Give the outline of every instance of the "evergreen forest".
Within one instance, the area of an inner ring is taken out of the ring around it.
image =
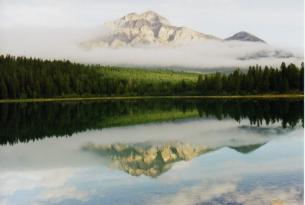
[[[113,66],[89,65],[74,63],[67,60],[46,60],[31,58],[0,55],[0,99],[50,98],[63,97],[117,96],[171,96],[214,95],[239,95],[258,94],[281,93],[303,93],[304,88],[304,64],[298,65],[282,63],[279,68],[271,67],[251,66],[246,70],[235,69],[232,73],[221,73],[219,72],[206,74],[202,73],[195,73],[157,69],[122,68]]]

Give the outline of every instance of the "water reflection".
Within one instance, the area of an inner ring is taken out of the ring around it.
[[[115,205],[119,204],[132,205],[155,205],[232,204],[243,204],[247,205],[258,204],[302,204],[304,195],[303,180],[304,162],[303,101],[294,100],[266,101],[220,101],[148,102],[144,101],[112,102],[26,104],[1,105],[0,156],[0,204],[19,205],[29,204],[42,205]],[[69,135],[72,137],[58,137]]]
[[[227,119],[220,121],[216,119],[207,119],[198,118],[194,119],[184,119],[171,122],[164,122],[120,127],[108,128],[101,130],[90,130],[80,133],[76,133],[70,138],[47,138],[25,144],[21,143],[10,146],[1,146],[0,153],[0,167],[3,169],[21,169],[44,168],[68,166],[82,166],[109,165],[109,161],[116,156],[122,156],[125,152],[119,154],[118,147],[125,147],[128,154],[134,153],[138,150],[146,151],[153,147],[157,151],[161,151],[161,148],[168,146],[180,146],[184,145],[190,151],[192,147],[196,150],[204,150],[208,151],[217,150],[225,147],[235,149],[234,151],[243,150],[244,153],[247,148],[250,152],[251,146],[265,144],[275,139],[285,138],[290,133],[296,129],[300,129],[302,125],[298,125],[294,128],[285,129],[281,127],[279,123],[272,126],[263,125],[259,127],[255,126],[249,126],[248,120],[244,120],[237,124],[234,120]],[[91,151],[85,151],[84,147],[89,148],[88,143],[92,147]],[[97,151],[103,147],[103,152]],[[117,151],[110,152],[116,147]]]
[[[46,137],[55,137],[70,136],[75,133],[81,132],[92,129],[101,129],[109,127],[122,126],[146,123],[151,122],[156,122],[198,117],[223,119],[227,118],[231,118],[239,122],[243,119],[248,119],[251,125],[272,124],[280,122],[282,127],[293,127],[301,121],[304,125],[303,106],[303,100],[283,100],[182,100],[151,100],[147,101],[143,100],[129,101],[83,102],[47,103],[29,103],[7,104],[0,104],[0,144],[11,144],[33,140],[42,139]]]
[[[42,205],[57,204],[88,204],[92,205],[103,204],[107,205],[124,204],[136,205],[145,204],[176,204],[180,205],[189,204],[274,204],[278,203],[291,204],[303,204],[303,129],[298,126],[291,130],[278,134],[269,131],[267,135],[262,132],[251,132],[246,136],[247,131],[241,131],[240,136],[235,136],[240,127],[230,120],[226,122],[221,121],[218,127],[226,127],[224,132],[211,131],[209,135],[199,137],[193,141],[184,135],[185,142],[169,142],[165,139],[161,142],[161,137],[155,141],[150,133],[152,125],[133,126],[124,128],[109,128],[104,131],[90,131],[78,134],[70,138],[46,139],[25,144],[17,144],[13,146],[5,146],[0,149],[0,203],[13,205],[26,204],[37,204]],[[185,124],[193,124],[196,130],[198,121],[202,127],[205,123],[209,127],[216,126],[219,122],[215,120],[205,121],[201,119],[177,123],[186,129]],[[123,141],[127,136],[142,135],[140,128],[147,131],[147,137],[143,139],[136,138]],[[164,132],[163,125],[169,127],[170,123],[158,124],[160,136]],[[158,171],[148,171],[154,167],[162,168],[158,176]],[[131,172],[123,169],[122,165],[133,168]],[[115,162],[115,166],[109,166],[108,159],[111,165]],[[123,130],[125,134],[118,136]],[[17,164],[7,164],[13,161]],[[276,126],[275,129],[283,129]],[[83,162],[78,164],[74,161]]]
[[[86,144],[81,148],[85,151],[89,151],[99,155],[103,158],[110,159],[111,161],[111,167],[121,170],[133,176],[137,176],[144,175],[152,177],[157,177],[168,170],[176,163],[180,161],[187,161],[206,153],[217,150],[215,148],[211,148],[200,145],[195,145],[184,143],[177,143],[171,143],[152,145],[142,143],[140,144],[121,144],[121,143],[106,145],[99,145],[91,143]],[[241,146],[230,146],[228,147],[240,153],[247,154],[263,146],[265,143],[253,144]],[[220,150],[220,147],[216,148]]]
[[[102,157],[111,158],[113,167],[120,169],[133,176],[137,176],[144,175],[152,177],[156,177],[167,171],[172,167],[173,163],[178,162],[184,160],[190,160],[197,156],[207,152],[212,151],[210,149],[202,146],[198,146],[187,144],[182,143],[168,144],[157,145],[137,144],[130,144],[132,145],[125,144],[97,145],[91,143],[84,146],[83,147],[84,150],[94,152],[102,156]]]

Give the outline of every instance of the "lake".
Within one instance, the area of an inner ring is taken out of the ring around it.
[[[0,104],[0,205],[8,205],[52,205],[76,205],[80,204],[101,205],[174,204],[172,205],[213,204],[303,204],[304,192],[304,163],[304,128],[304,99],[291,99],[255,100],[140,100],[118,101],[93,101],[38,103],[22,103]]]

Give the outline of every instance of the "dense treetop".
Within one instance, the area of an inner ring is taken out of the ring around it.
[[[238,69],[229,74],[217,73],[206,75],[196,73],[192,73],[163,70],[153,70],[134,68],[130,68],[108,67],[96,65],[86,65],[69,62],[71,61],[52,60],[54,61],[21,57],[17,57],[0,55],[0,99],[15,98],[37,98],[60,97],[85,96],[155,96],[178,95],[216,95],[247,94],[279,93],[298,92],[303,92],[304,80],[304,63],[299,67],[293,64],[286,65],[284,62],[279,68],[255,66],[251,66],[248,70],[244,72]]]

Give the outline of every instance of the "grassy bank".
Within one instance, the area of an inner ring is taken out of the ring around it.
[[[134,81],[141,82],[158,83],[165,82],[178,83],[182,81],[183,80],[186,82],[196,83],[198,79],[199,73],[195,73],[179,71],[170,70],[154,69],[132,68],[112,67],[102,67],[104,68],[99,68],[98,71],[100,73],[104,76],[111,79],[129,80],[131,79]]]
[[[304,94],[264,94],[262,95],[235,95],[213,96],[128,96],[106,97],[82,97],[60,98],[45,98],[23,99],[0,99],[0,103],[21,103],[42,102],[46,102],[67,101],[79,101],[100,100],[131,100],[152,99],[267,99],[288,98],[304,98]]]

